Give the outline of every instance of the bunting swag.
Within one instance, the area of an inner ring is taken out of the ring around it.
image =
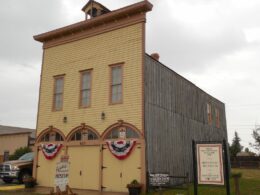
[[[114,156],[120,160],[122,160],[128,157],[130,154],[133,148],[136,143],[136,141],[134,140],[130,140],[128,141],[124,140],[121,140],[117,141],[106,141],[107,144],[110,151]]]
[[[50,143],[52,144],[41,144],[42,150],[43,153],[46,159],[50,160],[54,158],[60,150],[62,146],[62,144],[54,144]]]

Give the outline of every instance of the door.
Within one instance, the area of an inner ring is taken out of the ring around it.
[[[103,160],[102,179],[102,183],[103,191],[122,192],[127,192],[127,190],[126,185],[130,183],[131,181],[135,179],[140,182],[141,176],[141,149],[140,145],[136,145],[131,153],[126,159],[122,160],[120,160],[113,156],[107,147],[107,145],[103,145]]]
[[[100,164],[100,147],[98,146],[78,146],[74,147],[69,147],[68,150],[69,160],[70,164],[69,171],[69,186],[72,188],[82,189],[99,190],[99,176],[100,168],[99,170]]]
[[[64,152],[62,149],[61,149],[55,158],[50,160],[46,159],[41,150],[40,152],[39,150],[38,154],[37,179],[37,183],[40,185],[38,186],[50,187],[54,187],[54,181],[56,170],[56,166],[59,161],[60,163],[60,159]]]

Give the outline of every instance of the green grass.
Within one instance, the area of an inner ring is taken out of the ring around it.
[[[237,173],[237,172],[241,172],[242,174],[242,178],[240,178],[240,189],[241,195],[260,195],[260,169],[232,169],[232,172]],[[204,186],[199,186],[198,189],[198,195],[226,195],[225,187],[209,186]],[[168,190],[161,193],[164,195],[175,195],[179,194],[186,195],[188,194],[187,191],[179,190]],[[231,194],[234,195],[234,183],[233,178],[230,178],[230,182]],[[194,195],[193,190],[193,185],[189,185],[189,195]],[[159,193],[158,192],[154,192],[148,194],[152,195],[159,195]]]

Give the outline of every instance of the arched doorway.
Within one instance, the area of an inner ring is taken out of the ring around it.
[[[96,190],[100,190],[100,165],[101,167],[100,160],[100,137],[97,131],[87,125],[83,124],[83,125],[77,127],[73,129],[67,137],[67,154],[69,157],[70,166],[69,171],[69,185],[71,188],[82,189]]]
[[[41,132],[39,136],[37,137],[36,142],[36,149],[37,163],[34,163],[35,177],[37,178],[37,182],[39,186],[52,187],[54,186],[54,180],[56,168],[56,164],[60,161],[60,157],[65,153],[65,137],[63,133],[59,130],[51,126],[50,127]],[[49,151],[53,151],[53,156],[48,156],[48,154],[44,153],[45,149],[49,146],[50,146],[47,150],[50,148],[52,149]]]
[[[125,192],[127,191],[126,185],[135,179],[141,181],[142,157],[142,153],[141,149],[143,146],[142,141],[143,137],[139,130],[132,125],[124,122],[120,122],[111,126],[103,133],[102,137],[103,141],[102,154],[102,191]]]

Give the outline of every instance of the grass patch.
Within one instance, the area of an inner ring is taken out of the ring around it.
[[[232,169],[232,172],[237,173],[242,173],[242,177],[240,179],[240,187],[241,195],[260,195],[260,169]],[[226,195],[226,192],[225,187],[211,186],[199,186],[198,189],[198,195]],[[165,195],[185,195],[190,194],[188,195],[194,195],[193,190],[193,185],[189,185],[189,193],[187,191],[181,190],[168,190],[163,192],[162,194]],[[231,195],[234,195],[234,183],[233,178],[230,178],[230,181]],[[149,195],[158,195],[161,193],[157,192],[152,192],[154,193],[149,193]]]

